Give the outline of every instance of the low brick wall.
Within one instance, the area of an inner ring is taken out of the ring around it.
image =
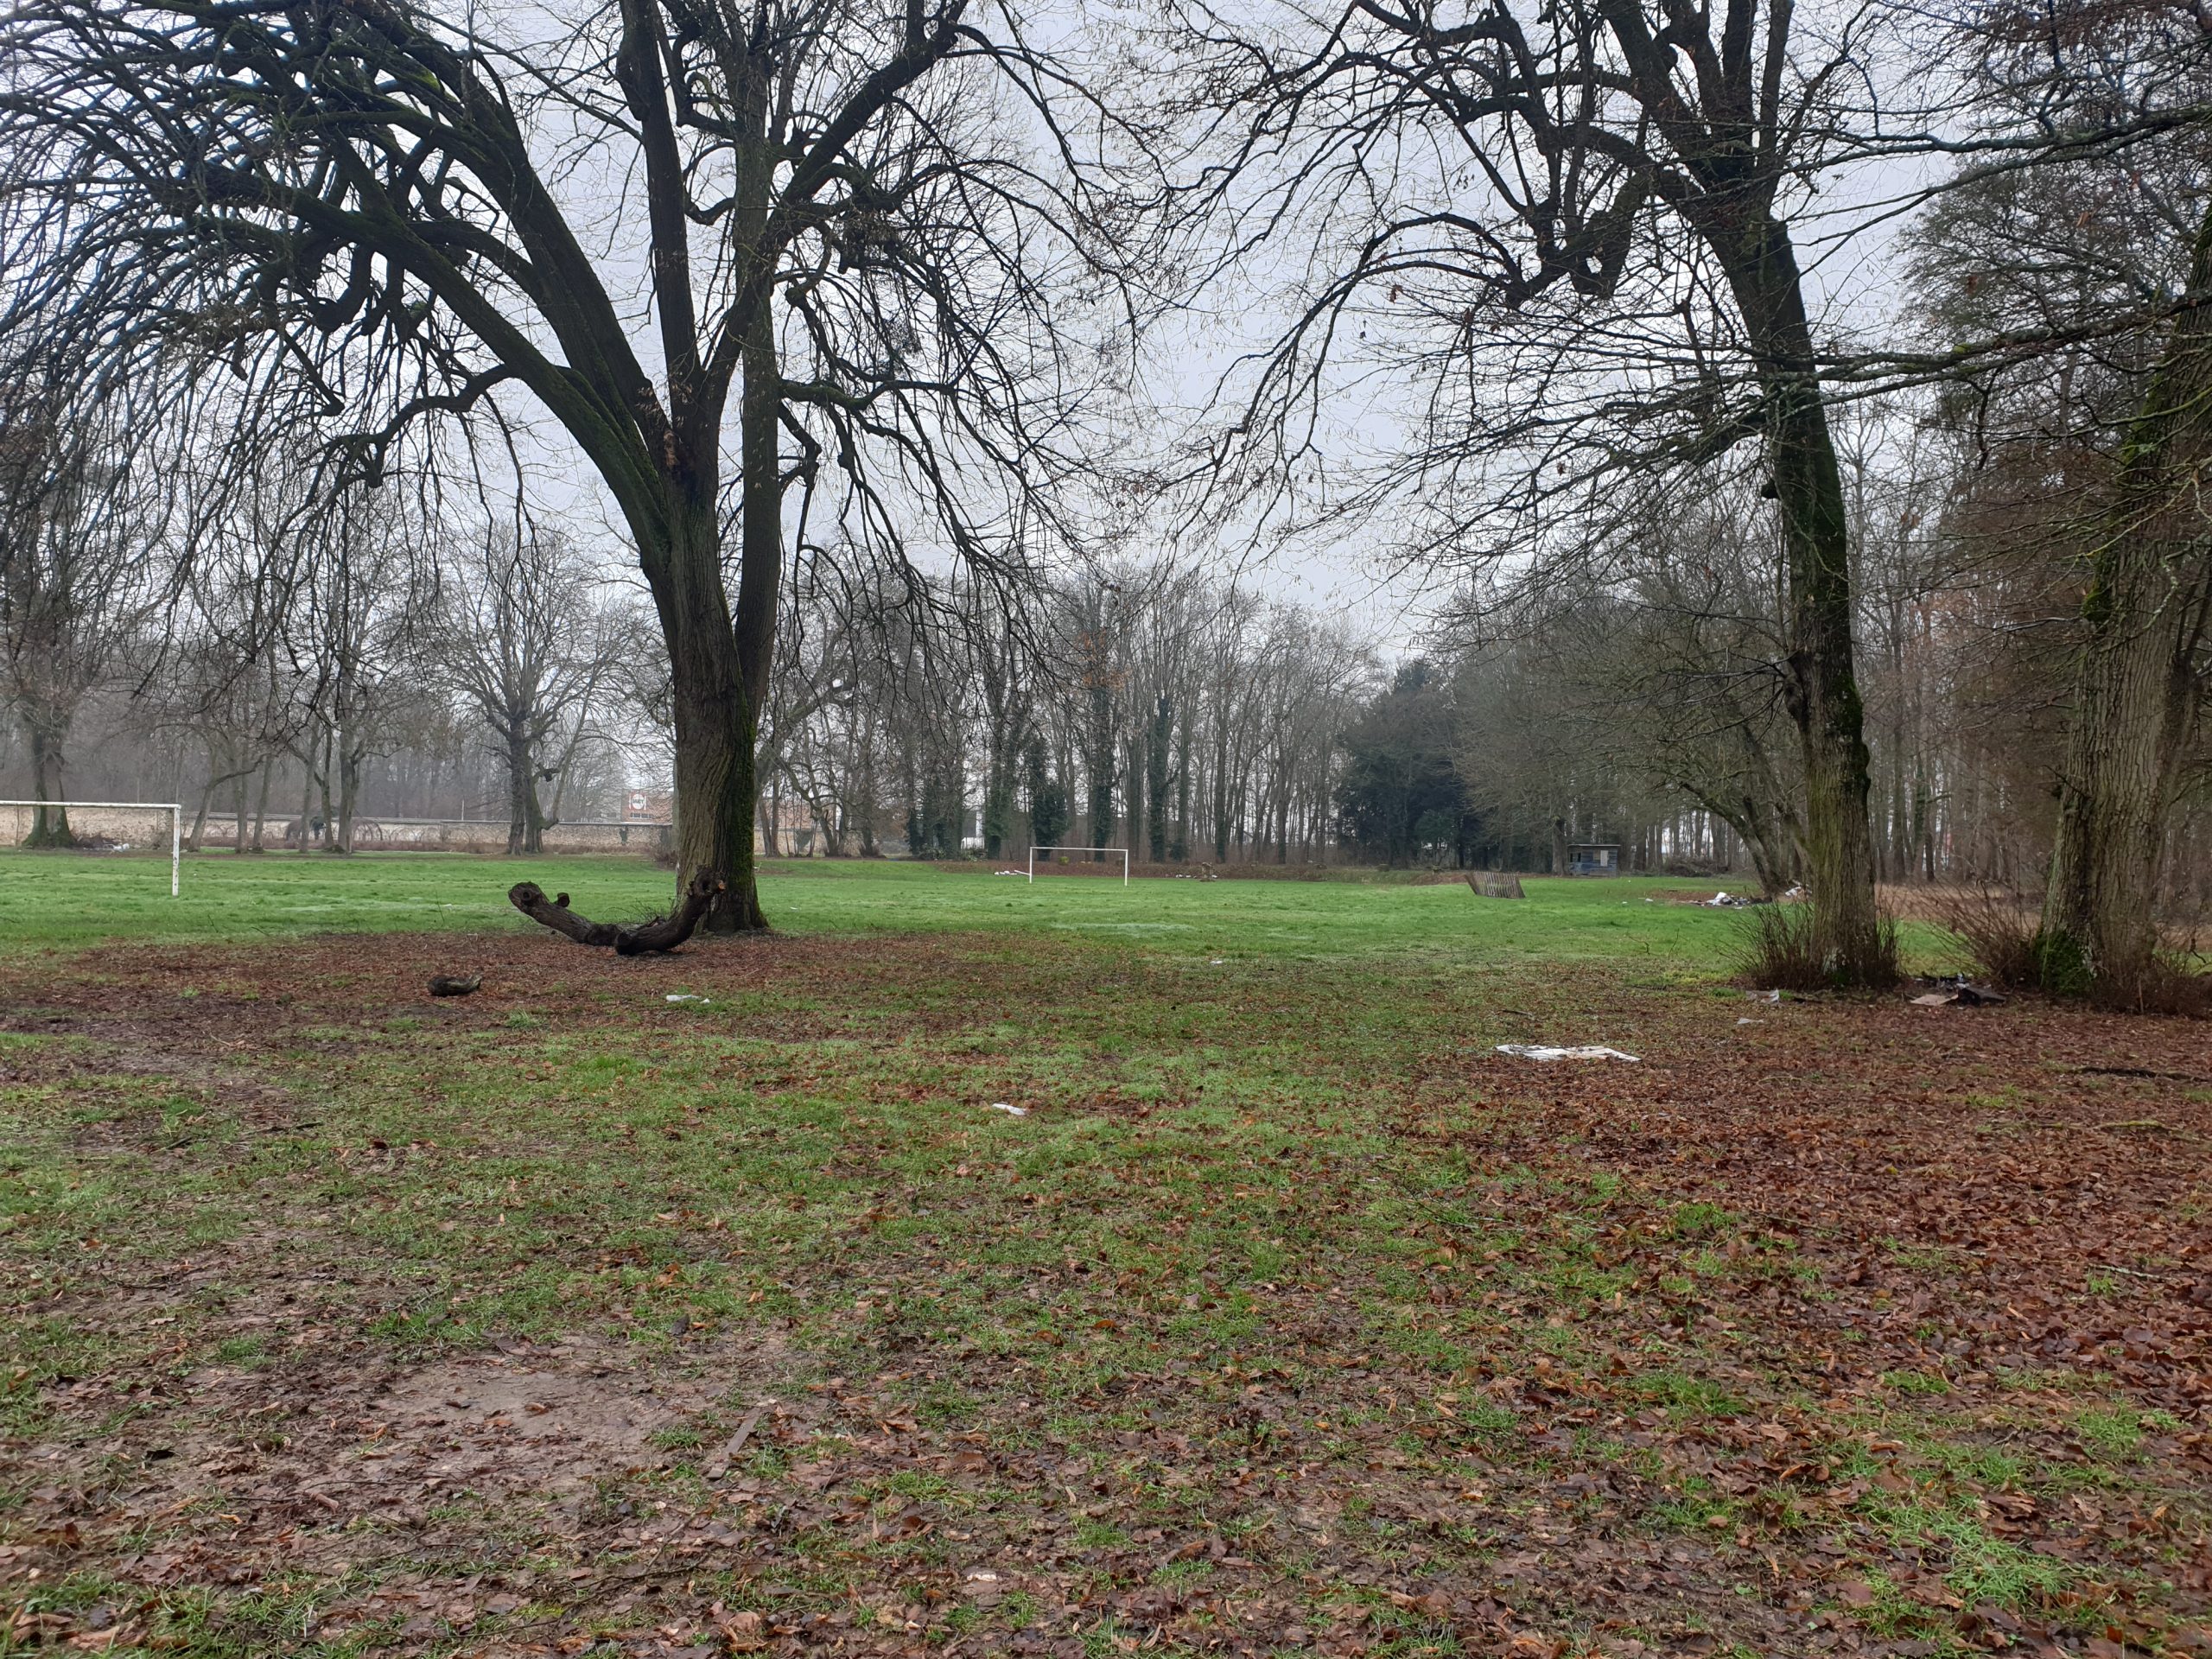
[[[354,850],[424,850],[505,853],[509,827],[503,820],[431,820],[364,817],[354,822]],[[672,846],[672,826],[667,823],[581,821],[556,824],[544,834],[547,853],[657,853]],[[70,828],[79,836],[94,836],[137,849],[168,850],[170,835],[169,813],[159,808],[69,808]],[[241,831],[251,841],[252,817],[210,812],[200,836],[202,848],[236,848]],[[0,806],[0,845],[19,845],[33,830],[35,808]],[[271,817],[264,826],[264,847],[297,845],[299,823]],[[183,816],[182,832],[189,836],[193,821],[188,809]]]

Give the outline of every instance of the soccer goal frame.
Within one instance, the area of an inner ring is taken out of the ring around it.
[[[1044,846],[1032,845],[1029,849],[1027,876],[1030,883],[1033,885],[1037,856],[1039,853],[1096,854],[1118,854],[1123,861],[1125,888],[1130,883],[1129,851],[1126,849],[1102,847]]]
[[[171,897],[179,897],[181,893],[181,804],[176,803],[58,800],[0,800],[0,808],[161,810],[169,813],[171,819]]]

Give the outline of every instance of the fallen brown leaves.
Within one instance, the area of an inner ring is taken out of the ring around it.
[[[15,1283],[14,1315],[140,1325],[168,1298],[206,1292],[293,1338],[269,1364],[175,1369],[160,1348],[110,1373],[41,1382],[55,1430],[4,1448],[18,1501],[0,1548],[18,1647],[188,1646],[175,1593],[210,1595],[274,1652],[346,1640],[378,1651],[1105,1655],[1166,1648],[1237,1653],[1575,1655],[2202,1651],[2211,1593],[2211,1105],[2202,1027],[2019,1004],[1972,1010],[1846,1000],[1758,1007],[1694,991],[1511,982],[1516,1021],[1630,1046],[1641,1066],[1537,1066],[1495,1056],[1484,996],[1450,999],[1395,1064],[1327,1050],[1344,984],[1277,979],[1217,992],[1380,1123],[1423,1198],[1381,1235],[1363,1231],[1383,1164],[1341,1152],[1295,1097],[1253,1103],[1294,1133],[1184,1211],[1133,1164],[1128,1179],[1172,1248],[1199,1221],[1268,1236],[1309,1223],[1315,1243],[1258,1277],[1229,1254],[1118,1274],[1073,1257],[1030,1268],[1021,1345],[988,1351],[921,1318],[960,1270],[942,1255],[872,1243],[895,1196],[842,1224],[862,1261],[789,1269],[836,1372],[794,1343],[791,1316],[628,1345],[600,1338],[416,1357],[395,1352],[344,1312],[289,1317],[285,1239],[272,1230],[168,1281],[55,1307]],[[679,982],[726,1000],[780,986],[793,998],[747,1028],[792,1044],[755,1084],[796,1090],[846,1064],[805,1052],[887,978],[957,982],[875,1016],[868,1034],[937,1041],[1063,990],[1067,961],[1028,946],[979,963],[957,942],[751,942],[702,962],[601,963],[533,940],[471,941],[486,985],[465,1004],[429,1006],[416,993],[435,941],[395,939],[103,957],[0,978],[17,1028],[76,1033],[89,1047],[6,1054],[16,1083],[68,1091],[133,1066],[220,1084],[270,1134],[302,1121],[285,1060],[320,1027],[406,1010],[435,1033],[491,1031],[524,1007],[573,1031],[664,1024],[674,1052],[691,1029],[658,1003]],[[977,1159],[928,1193],[933,1228],[1054,1227],[1068,1198]],[[1147,1135],[1188,1107],[1102,1074],[1039,1110]],[[721,1237],[722,1218],[680,1203],[652,1213],[670,1233]],[[854,1144],[824,1166],[891,1192],[871,1146]],[[927,1079],[884,1076],[873,1098],[927,1102]],[[595,1272],[648,1267],[635,1244],[600,1250]],[[377,1170],[423,1149],[371,1144]],[[556,1075],[524,1053],[518,1082]]]

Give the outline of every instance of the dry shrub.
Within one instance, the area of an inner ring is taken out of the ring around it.
[[[2096,975],[2079,944],[2068,938],[2046,936],[2042,930],[2039,907],[2033,896],[2005,887],[1979,886],[1946,892],[1932,904],[1938,921],[1957,939],[1966,968],[1974,976],[2003,990],[2040,990],[2055,996],[2079,998],[2116,1011],[2200,1018],[2212,1017],[2212,976],[2202,971],[2202,956],[2193,939],[2177,944],[2171,938],[2143,974],[2124,979]]]
[[[1936,920],[1957,939],[1967,970],[1974,977],[2000,989],[2041,988],[2044,979],[2037,910],[2026,896],[2010,888],[1980,885],[1946,891],[1931,902]]]
[[[2098,1004],[2118,1011],[2202,1020],[2212,1019],[2212,976],[2196,965],[2203,959],[2195,951],[2162,952],[2134,982],[2121,985],[2101,980],[2091,987],[2090,998]]]
[[[1885,988],[1898,978],[1897,929],[1894,918],[1884,913],[1878,920],[1878,959],[1872,970],[1853,981],[1813,948],[1814,911],[1810,904],[1755,906],[1746,911],[1739,964],[1740,976],[1758,988],[1803,992],[1829,989],[1851,982],[1867,988]]]

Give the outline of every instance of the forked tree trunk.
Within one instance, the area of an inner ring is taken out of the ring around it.
[[[2198,698],[2193,665],[2212,605],[2212,538],[2197,493],[2212,445],[2212,213],[2206,216],[2193,252],[2186,305],[2177,313],[2164,351],[2126,438],[2113,509],[2092,561],[2083,611],[2088,633],[2076,662],[2058,787],[2059,815],[2040,933],[2041,969],[2048,988],[2127,997],[2139,989],[2157,953],[2155,899],[2168,817],[2194,728]]]

